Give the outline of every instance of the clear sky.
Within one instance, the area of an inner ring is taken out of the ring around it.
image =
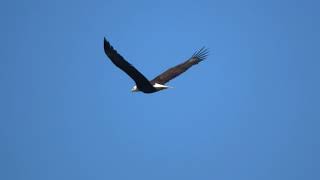
[[[165,0],[158,1],[104,0],[81,1],[77,0],[58,0],[52,1],[30,0],[5,0],[0,2],[0,53],[0,112],[0,180],[9,180],[185,180],[320,180],[320,85],[319,81],[320,57],[320,5],[318,0],[267,0],[263,1],[235,0],[216,1],[212,0],[183,1]],[[206,45],[210,50],[209,58],[168,84],[175,88],[153,94],[131,93],[130,90],[134,84],[130,78],[112,64],[103,52],[103,37],[107,38],[118,51],[150,79],[167,69],[187,59],[198,49]]]

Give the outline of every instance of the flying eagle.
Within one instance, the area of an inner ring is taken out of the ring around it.
[[[150,81],[141,73],[133,66],[128,62],[112,47],[108,41],[104,37],[104,48],[105,54],[109,57],[113,64],[122,70],[133,79],[136,84],[131,91],[136,92],[141,91],[145,93],[152,93],[169,88],[170,87],[164,84],[178,76],[187,70],[194,65],[204,60],[208,55],[208,51],[204,47],[197,51],[186,61],[178,65],[167,70]]]

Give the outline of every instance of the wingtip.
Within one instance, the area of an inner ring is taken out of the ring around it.
[[[107,55],[109,54],[110,49],[112,49],[111,45],[110,44],[104,36],[104,50]]]
[[[106,38],[105,36],[104,38],[104,48],[107,49],[105,48],[109,49],[112,48],[111,44],[109,42]]]
[[[208,47],[207,49],[204,45],[202,48],[195,52],[192,56],[192,58],[196,58],[199,62],[202,61],[208,57],[209,53]]]

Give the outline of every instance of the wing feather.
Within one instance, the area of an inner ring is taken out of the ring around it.
[[[132,78],[135,82],[137,86],[140,90],[147,89],[153,89],[153,87],[147,78],[141,73],[133,66],[128,62],[114,49],[106,39],[105,37],[104,40],[104,49],[105,53],[110,59],[113,63],[115,65],[123,71]]]
[[[167,70],[153,79],[151,82],[153,84],[155,83],[164,84],[168,82],[186,71],[191,67],[194,65],[195,65],[207,58],[208,54],[208,50],[204,47],[201,48],[201,49],[197,51],[186,61],[178,65]]]

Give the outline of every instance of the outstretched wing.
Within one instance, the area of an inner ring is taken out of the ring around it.
[[[203,47],[204,48],[202,48],[194,53],[191,58],[186,61],[183,63],[169,69],[159,75],[150,82],[153,84],[155,83],[164,84],[168,82],[181,74],[187,70],[194,65],[197,64],[205,59],[208,55],[208,50]]]
[[[134,80],[136,84],[139,89],[146,89],[150,88],[153,89],[153,87],[147,78],[142,74],[133,66],[124,59],[110,44],[106,39],[105,37],[104,39],[104,49],[105,53],[116,66],[122,70],[127,74]]]

